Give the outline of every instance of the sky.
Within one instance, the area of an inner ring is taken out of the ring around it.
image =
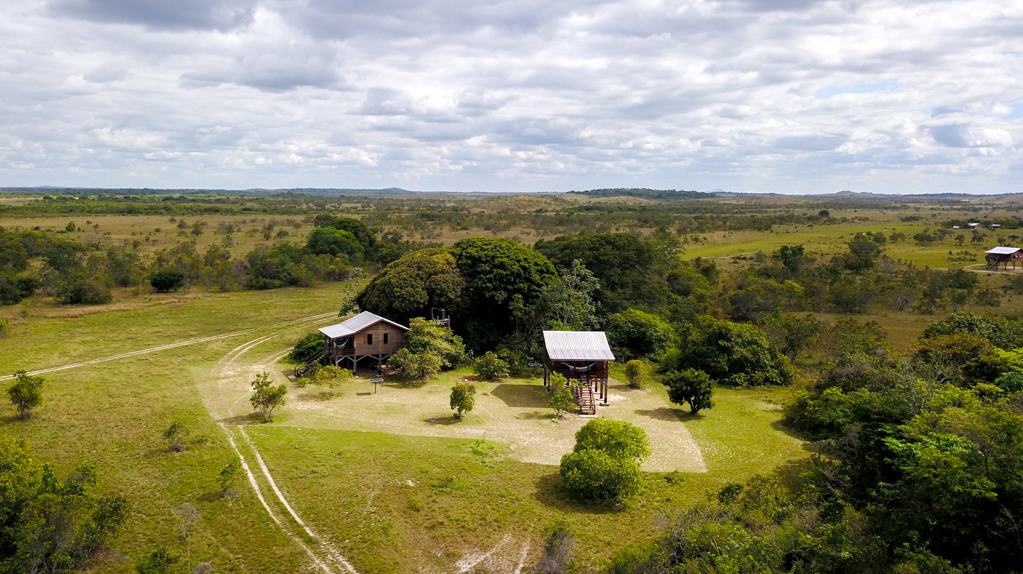
[[[880,193],[1023,192],[1023,0],[703,0],[608,2],[596,0],[524,0],[477,2],[466,0],[5,0],[0,6],[0,186],[51,185],[90,187],[243,188],[335,187],[465,191],[558,191],[607,187],[641,187],[786,193],[828,193],[844,190]]]

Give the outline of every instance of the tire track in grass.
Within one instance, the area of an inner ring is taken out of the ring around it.
[[[334,313],[324,313],[264,327],[257,327],[216,335],[178,341],[162,345],[81,361],[29,371],[29,375],[38,375],[66,370],[150,354],[182,347],[206,343],[248,334],[262,329],[286,327],[303,323],[318,321],[337,315]],[[0,376],[0,381],[10,380],[14,378],[13,374]]]
[[[350,574],[359,574],[348,560],[331,544],[310,528],[295,511],[275,482],[260,453],[242,426],[238,426],[239,432],[252,452],[257,464],[274,494],[293,519],[311,539],[318,543],[334,564],[340,564],[344,571]]]
[[[282,532],[302,548],[317,567],[325,574],[336,574],[334,570],[322,561],[302,539],[291,531],[270,507],[254,474],[251,470],[245,457],[235,442],[232,432],[222,423],[217,423],[225,433],[231,447],[239,458],[242,469],[259,501],[267,513]],[[253,451],[258,458],[258,453],[254,449]]]
[[[326,574],[334,574],[338,572],[345,574],[359,574],[352,564],[342,555],[338,549],[323,538],[308,525],[295,510],[278,486],[260,452],[242,425],[234,425],[230,428],[221,421],[219,424],[227,434],[232,447],[239,458],[252,486],[264,508],[280,529],[303,548],[318,568]],[[275,332],[245,342],[228,352],[220,362],[215,374],[218,380],[218,388],[222,394],[225,380],[240,375],[245,369],[236,364],[241,357],[261,344],[278,336],[280,334]],[[246,448],[250,453],[260,474],[279,504],[286,512],[284,519],[290,523],[286,525],[271,508],[259,482],[234,439],[232,429],[236,429]],[[295,534],[290,526],[293,521],[308,538],[315,543],[316,551],[299,536]],[[287,352],[277,352],[270,357],[269,362],[273,363]],[[240,397],[231,407],[231,412],[244,397]],[[225,413],[215,413],[211,411],[210,415],[215,418]],[[258,368],[264,368],[267,366],[259,363]],[[208,411],[210,406],[206,402]]]

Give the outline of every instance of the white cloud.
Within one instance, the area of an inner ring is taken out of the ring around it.
[[[1023,116],[1023,3],[992,0],[901,1],[897,0],[632,0],[505,0],[494,2],[451,0],[185,0],[185,5],[154,0],[37,0],[0,6],[0,185],[41,184],[234,187],[399,185],[427,189],[539,190],[628,185],[794,192],[861,191],[1020,191]]]

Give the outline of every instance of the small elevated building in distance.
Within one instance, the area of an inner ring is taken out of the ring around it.
[[[1013,264],[1011,269],[1016,270],[1017,261],[1023,263],[1023,249],[1016,247],[998,246],[986,251],[985,257],[988,270],[997,270],[1000,265],[1003,269],[1008,270],[1009,263]]]
[[[615,360],[604,332],[596,331],[579,332],[573,331],[543,331],[545,351],[544,365],[545,369],[544,384],[548,386],[551,373],[560,373],[568,379],[580,409],[580,414],[593,415],[596,411],[595,394],[607,404],[608,378],[608,362]]]
[[[318,329],[326,338],[326,347],[321,363],[350,368],[354,373],[357,369],[361,360],[368,359],[375,362],[374,366],[379,368],[381,364],[403,345],[408,327],[367,311],[364,311],[340,323]]]

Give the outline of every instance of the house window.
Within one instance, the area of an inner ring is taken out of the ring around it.
[[[385,332],[383,335],[383,344],[388,344],[389,340],[389,334]]]
[[[367,334],[367,345],[372,345],[373,343],[373,334]]]

